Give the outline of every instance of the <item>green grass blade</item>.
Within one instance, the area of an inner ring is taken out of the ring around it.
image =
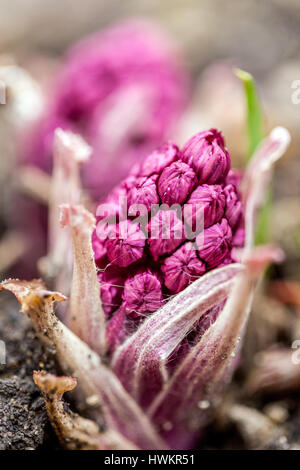
[[[263,114],[262,114],[260,102],[254,78],[247,72],[236,68],[235,72],[236,76],[242,81],[244,86],[247,109],[247,121],[249,145],[248,161],[252,156],[264,137],[263,120]],[[258,216],[255,241],[256,245],[267,243],[269,240],[269,234],[270,214],[272,202],[272,189],[270,186],[264,206],[262,207]]]
[[[247,122],[249,141],[249,159],[250,159],[260,143],[264,136],[263,125],[263,117],[256,85],[252,75],[245,71],[236,68],[235,72],[236,76],[243,82],[247,107]]]

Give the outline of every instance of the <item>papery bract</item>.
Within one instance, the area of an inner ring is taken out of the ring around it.
[[[104,353],[105,349],[105,319],[97,287],[97,274],[91,242],[92,235],[95,224],[95,218],[85,209],[81,206],[76,205],[72,206],[65,204],[60,207],[60,219],[62,227],[70,227],[73,245],[74,259],[69,311],[65,321],[72,330],[74,332],[94,350],[100,353]]]

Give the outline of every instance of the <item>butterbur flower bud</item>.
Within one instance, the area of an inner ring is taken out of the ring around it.
[[[231,249],[232,237],[232,232],[230,227],[226,219],[222,219],[221,223],[214,224],[214,225],[204,230],[204,232],[199,234],[196,239],[198,250],[198,254],[200,259],[204,260],[208,265],[211,268],[218,266],[224,259],[229,253]]]
[[[199,224],[203,224],[204,228],[207,228],[221,220],[224,214],[225,204],[225,195],[221,186],[219,185],[211,185],[203,184],[195,189],[191,195],[184,208],[184,218],[186,223],[194,229],[197,227],[201,228]]]
[[[221,267],[226,266],[230,264],[238,262],[238,261],[239,260],[235,259],[234,252],[234,248],[233,248],[230,254],[226,256],[223,260],[219,265],[218,267]]]
[[[164,278],[164,282],[167,288],[173,293],[177,293],[183,290],[186,286],[205,273],[206,269],[205,263],[198,258],[195,248],[191,242],[187,242],[181,247],[176,250],[175,253],[165,259],[161,268]]]
[[[147,211],[150,211],[152,206],[159,203],[159,197],[157,191],[156,181],[158,177],[157,175],[153,175],[148,178],[146,177],[140,177],[136,179],[135,183],[128,193],[128,205],[131,206],[135,204],[142,205],[146,207]]]
[[[106,205],[108,202],[108,208],[106,217],[115,217],[119,220],[123,220],[127,218],[127,211],[129,194],[131,190],[136,184],[136,177],[130,174],[126,179],[121,182],[109,195],[106,200]],[[103,205],[98,206],[103,208]]]
[[[120,305],[123,291],[124,283],[124,277],[120,271],[113,266],[108,266],[105,270],[98,273],[98,279],[100,283],[101,288],[100,290],[103,309],[108,318],[112,312]]]
[[[179,151],[178,147],[170,142],[167,142],[151,153],[145,158],[141,165],[140,174],[143,176],[150,176],[154,174],[161,174],[164,168],[172,163],[179,158]]]
[[[190,166],[186,164],[181,161],[177,161],[166,167],[163,171],[159,179],[158,184],[158,191],[162,202],[169,205],[176,204],[180,204],[184,203],[187,198],[195,185],[196,181],[196,176],[193,170]]]
[[[92,237],[92,243],[95,261],[98,266],[105,260],[106,256],[106,248],[103,240],[100,239],[97,235],[96,231],[94,231]]]
[[[128,278],[125,282],[123,295],[122,297],[124,302],[123,306],[132,318],[136,318],[142,315],[156,311],[163,303],[162,288],[161,282],[158,276],[150,270],[145,271],[141,270],[133,276]]]
[[[243,222],[242,222],[241,226],[236,229],[233,238],[233,246],[236,247],[241,248],[244,246],[245,238],[245,230]]]
[[[115,235],[111,233],[108,235],[115,238],[108,238],[105,244],[108,258],[112,264],[121,267],[126,267],[132,264],[141,258],[143,255],[145,243],[145,236],[138,224],[132,222],[127,220],[121,222],[117,225]]]
[[[212,184],[224,182],[230,168],[230,156],[223,139],[222,134],[215,129],[209,129],[211,130],[199,132],[187,142],[182,150],[182,160],[193,168],[198,177],[199,183],[205,183]]]
[[[148,243],[152,256],[156,262],[160,256],[171,253],[173,251],[184,241],[184,226],[180,216],[179,218],[176,210],[165,210],[160,210],[154,215],[149,223],[149,236]]]
[[[225,215],[231,227],[234,228],[239,220],[242,214],[242,203],[238,195],[237,190],[235,186],[231,184],[229,184],[224,188],[224,192],[226,199],[226,204]]]
[[[227,185],[231,184],[234,185],[238,192],[239,194],[239,188],[242,180],[243,174],[242,170],[232,169],[230,169],[226,178],[225,184]]]
[[[158,291],[155,286],[159,284],[164,300],[171,294],[178,293],[206,272],[220,265],[228,264],[232,261],[231,250],[237,246],[232,242],[231,224],[233,231],[233,236],[237,236],[239,227],[243,228],[242,207],[238,192],[233,184],[227,184],[229,178],[236,178],[234,173],[228,174],[229,157],[223,138],[219,132],[213,129],[198,134],[187,143],[182,151],[173,142],[167,142],[149,154],[139,165],[135,165],[129,176],[114,189],[105,201],[116,219],[116,228],[113,223],[114,218],[107,220],[107,237],[99,244],[94,240],[95,261],[102,270],[110,263],[124,275],[124,288],[121,301],[119,295],[114,297],[115,301],[110,302],[109,297],[116,292],[105,285],[102,297],[106,311],[108,303],[116,304],[115,311],[126,304],[126,316],[130,311],[129,305],[143,303],[143,315],[151,303],[142,301],[141,287],[137,293],[133,293],[145,278],[144,271],[152,282],[146,283],[147,289],[153,286],[155,299]],[[201,184],[201,178],[207,174],[205,169],[201,172],[197,163],[205,163],[203,152],[208,156],[208,168],[214,169],[211,159],[216,163],[216,170],[209,175],[208,182]],[[121,198],[127,198],[125,219],[120,219],[124,212],[124,204],[119,208]],[[202,149],[196,158],[188,150]],[[98,218],[97,233],[101,223],[103,219]],[[127,303],[128,294],[134,302]],[[147,291],[147,298],[151,298],[150,292]],[[109,313],[114,314],[113,309],[109,309]],[[241,236],[237,243],[242,243]],[[123,268],[129,268],[130,272]]]

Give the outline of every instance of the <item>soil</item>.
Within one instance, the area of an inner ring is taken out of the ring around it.
[[[1,340],[5,340],[6,352],[6,364],[0,365],[0,450],[22,450],[45,449],[54,450],[59,448],[59,444],[49,422],[42,397],[32,378],[33,369],[43,369],[53,373],[58,373],[58,368],[52,353],[44,347],[36,336],[27,319],[20,312],[17,304],[10,294],[1,293],[0,302],[0,330]]]

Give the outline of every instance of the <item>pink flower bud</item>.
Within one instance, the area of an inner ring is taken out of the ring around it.
[[[225,215],[231,227],[234,228],[236,225],[242,213],[242,203],[238,195],[237,190],[235,186],[231,184],[229,184],[224,188],[224,192],[226,197],[226,204]]]
[[[128,205],[131,206],[135,204],[139,204],[144,205],[149,212],[151,210],[151,206],[159,203],[159,198],[157,192],[156,182],[158,177],[157,175],[153,175],[150,177],[143,177],[137,178],[136,182],[130,190],[128,194]]]
[[[158,182],[158,191],[162,202],[170,206],[173,204],[183,204],[196,184],[197,179],[195,174],[191,167],[181,161],[177,161],[164,168]]]
[[[125,280],[123,296],[123,305],[128,313],[133,317],[136,318],[141,315],[153,312],[157,310],[162,305],[163,301],[161,283],[157,275],[149,270],[141,271]]]
[[[198,248],[198,254],[199,258],[205,261],[210,268],[218,266],[229,253],[231,249],[232,235],[231,229],[226,219],[222,219],[221,223],[214,224],[214,225],[204,230],[204,233],[201,233],[197,236],[196,241]]]
[[[195,230],[196,226],[200,228],[200,224],[207,228],[221,220],[224,214],[225,204],[225,196],[222,187],[219,185],[208,185],[204,184],[196,188],[191,195],[184,208],[184,216],[185,222]],[[188,207],[190,205],[193,207]]]
[[[166,258],[163,263],[161,269],[163,273],[165,286],[172,292],[177,293],[183,290],[188,284],[192,282],[200,276],[206,271],[206,266],[197,256],[196,250],[194,246],[191,242],[187,242],[177,249],[174,254]]]
[[[245,229],[242,223],[241,226],[237,228],[234,234],[233,239],[233,246],[236,247],[241,248],[244,246],[245,238]]]
[[[92,238],[92,245],[94,254],[94,258],[96,263],[98,266],[102,264],[105,261],[106,257],[106,249],[104,241],[98,238],[98,237],[95,230],[93,233]]]
[[[164,168],[172,163],[179,158],[179,151],[178,147],[174,144],[170,142],[164,144],[154,151],[147,156],[144,160],[141,166],[140,174],[143,176],[150,176],[153,174],[161,174]]]
[[[151,219],[149,223],[149,237],[148,242],[150,250],[154,260],[158,260],[161,255],[172,253],[185,239],[184,232],[184,226],[182,220],[178,216],[177,211],[173,210],[166,210],[160,209]]]
[[[188,84],[189,78],[171,41],[153,24],[140,20],[132,20],[117,24],[81,40],[68,51],[52,80],[51,98],[42,118],[26,135],[25,141],[20,144],[20,155],[23,160],[49,171],[52,165],[52,153],[53,133],[56,127],[60,127],[80,133],[92,146],[94,151],[92,157],[83,169],[84,186],[96,198],[106,196],[109,191],[124,178],[132,166],[165,140],[172,131],[186,106],[189,90]]]
[[[230,169],[226,178],[225,184],[227,185],[232,184],[238,189],[240,186],[242,180],[243,174],[242,170],[236,170]]]
[[[110,195],[106,200],[116,217],[106,221],[107,233],[103,246],[94,241],[97,264],[104,269],[107,265],[108,261],[121,271],[125,281],[140,269],[157,273],[159,281],[164,284],[163,297],[167,289],[173,293],[178,293],[194,280],[203,275],[206,271],[232,261],[232,249],[236,246],[232,239],[236,237],[237,244],[242,244],[244,235],[243,218],[237,214],[242,211],[239,194],[234,184],[226,184],[226,178],[237,178],[234,173],[227,174],[229,169],[224,169],[224,161],[229,165],[229,156],[220,133],[213,129],[198,134],[186,144],[185,149],[194,148],[190,144],[195,141],[200,143],[205,152],[212,151],[211,162],[208,158],[208,168],[214,168],[212,162],[216,162],[216,171],[211,173],[209,180],[214,180],[219,170],[220,184],[199,183],[196,173],[201,176],[196,164],[204,161],[200,155],[198,159],[183,160],[177,146],[169,142],[163,145],[147,156],[141,164],[134,166],[129,175]],[[121,218],[120,210],[118,206],[120,197],[125,197],[128,211],[124,211],[126,219]],[[145,214],[145,218],[139,219],[139,225],[133,222],[133,218]],[[125,238],[122,233],[127,226],[129,235]],[[126,300],[126,289],[123,293],[123,305]],[[196,237],[195,250],[190,249]],[[119,302],[113,314],[121,307]],[[130,265],[130,271],[122,269]],[[234,224],[232,234],[230,224]],[[114,219],[118,222],[116,230]],[[131,290],[136,288],[133,282]],[[127,316],[130,309],[126,308]],[[112,294],[110,289],[107,296]],[[101,253],[104,248],[103,259]]]
[[[230,254],[226,256],[223,260],[218,266],[218,268],[229,265],[230,264],[237,262],[237,260],[232,256],[233,254],[234,248],[233,248]]]
[[[182,150],[182,160],[193,168],[197,175],[200,183],[210,183],[208,184],[220,183],[224,181],[230,168],[230,156],[223,139],[222,134],[215,129],[211,129],[208,131],[203,131],[198,133],[187,142]]]
[[[128,220],[120,222],[117,226],[116,231],[115,238],[108,238],[105,243],[105,245],[107,252],[108,258],[112,264],[121,267],[126,267],[130,265],[141,258],[143,255],[145,243],[145,236],[138,225]]]
[[[100,285],[100,292],[102,304],[105,313],[108,318],[112,312],[113,312],[117,309],[121,302],[124,283],[124,277],[120,271],[120,270],[113,266],[109,266],[103,271],[98,273],[98,278]]]
[[[118,219],[120,218],[124,219],[127,218],[128,199],[130,190],[136,185],[136,176],[130,175],[119,185],[115,187],[111,193],[108,196],[105,201],[100,203],[97,208],[96,214],[98,221],[104,218],[114,218]]]

